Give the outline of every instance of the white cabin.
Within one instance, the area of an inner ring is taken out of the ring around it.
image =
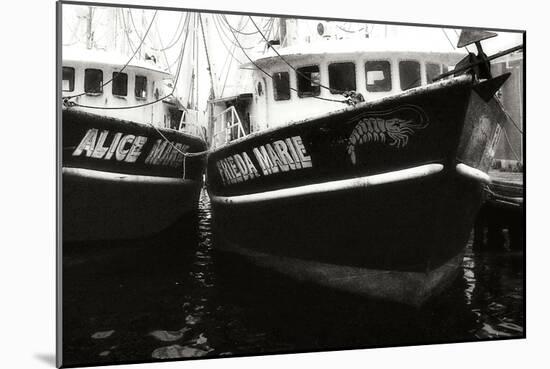
[[[124,65],[128,62],[128,58],[121,55],[94,50],[85,50],[79,49],[75,52],[63,50],[62,73],[62,97],[76,104],[70,109],[77,109],[91,113],[144,124],[151,124],[157,127],[180,130],[199,136],[203,136],[202,128],[198,123],[198,118],[193,122],[184,122],[185,117],[190,114],[183,114],[184,107],[174,96],[158,101],[172,92],[174,80],[171,74],[162,70],[152,62],[138,60],[132,61],[121,71]]]
[[[463,51],[434,50],[416,47],[412,44],[405,45],[382,39],[329,40],[280,48],[276,49],[282,58],[271,49],[264,55],[242,66],[249,75],[247,84],[241,95],[212,100],[214,123],[214,146],[218,145],[257,131],[279,126],[325,114],[345,108],[346,104],[326,100],[346,100],[341,91],[352,91],[361,94],[365,101],[371,101],[431,83],[436,76],[447,71],[466,55]],[[224,139],[220,131],[235,125],[235,121],[227,122],[227,112],[221,112],[233,105],[238,114],[242,129],[231,128]]]

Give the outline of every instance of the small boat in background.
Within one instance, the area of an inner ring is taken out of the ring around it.
[[[95,49],[91,45],[92,8],[90,8],[86,38],[90,45],[85,48],[63,48],[61,81],[63,103],[61,120],[62,140],[62,229],[63,241],[82,241],[141,238],[161,231],[197,208],[198,199],[203,182],[206,146],[204,120],[197,118],[199,114],[183,104],[176,96],[175,88],[179,71],[175,76],[160,67],[155,56],[140,59],[136,57],[138,50],[129,58],[119,53]],[[183,60],[184,41],[178,64],[180,68]],[[123,11],[115,8],[106,12]]]
[[[214,226],[220,249],[242,255],[254,263],[300,280],[372,298],[419,306],[450,283],[457,274],[489,178],[487,174],[501,130],[500,123],[508,119],[494,96],[508,75],[491,76],[488,57],[482,51],[480,41],[497,34],[471,31],[462,33],[458,47],[475,44],[480,52],[465,56],[456,52],[440,52],[408,45],[392,48],[392,42],[365,39],[348,41],[323,36],[325,28],[321,21],[316,29],[323,40],[292,46],[293,35],[281,34],[279,40],[268,41],[267,54],[255,59],[251,57],[244,67],[252,70],[251,87],[235,95],[212,100],[212,150],[208,157],[207,170],[208,191],[212,202]],[[281,18],[280,31],[290,32],[292,24]],[[239,39],[226,19],[226,25],[240,47]]]

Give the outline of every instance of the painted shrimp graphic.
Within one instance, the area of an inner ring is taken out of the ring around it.
[[[386,143],[398,149],[405,147],[408,143],[410,138],[416,131],[427,127],[428,121],[425,112],[419,107],[412,105],[406,105],[390,110],[365,113],[351,120],[357,122],[350,135],[347,141],[347,151],[353,164],[356,164],[356,146],[374,142]]]

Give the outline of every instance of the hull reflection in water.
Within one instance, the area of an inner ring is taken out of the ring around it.
[[[473,253],[469,243],[457,280],[436,299],[418,310],[397,304],[376,302],[285,278],[249,264],[242,259],[215,252],[209,198],[203,190],[199,204],[198,223],[184,222],[153,238],[130,242],[118,241],[69,250],[64,256],[63,318],[64,362],[65,366],[141,362],[179,358],[215,357],[269,353],[280,353],[466,341],[524,337],[523,254],[505,253]]]

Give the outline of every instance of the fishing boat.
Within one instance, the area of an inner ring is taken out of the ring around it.
[[[207,185],[212,205],[216,246],[221,250],[241,255],[253,263],[299,280],[371,298],[419,306],[441,291],[456,277],[477,212],[483,200],[483,189],[490,180],[487,174],[501,130],[500,124],[507,118],[494,95],[508,75],[491,76],[489,58],[483,51],[480,41],[497,35],[483,31],[463,31],[457,47],[476,46],[479,53],[441,52],[402,43],[396,47],[388,40],[349,40],[326,37],[326,22],[318,24],[319,41],[292,45],[292,20],[282,19],[280,39],[265,38],[267,51],[257,58],[243,53],[250,60],[243,66],[252,76],[250,87],[235,95],[212,100],[212,147],[207,164]],[[239,46],[237,26],[226,23]]]
[[[198,112],[183,104],[176,96],[177,77],[160,66],[156,57],[136,49],[131,57],[118,53],[93,48],[92,14],[95,9],[90,8],[87,18],[86,48],[63,48],[61,85],[63,102],[61,120],[62,142],[62,241],[86,241],[141,238],[161,231],[196,209],[199,195],[203,183],[206,143]],[[114,8],[107,12],[121,11]],[[148,35],[142,32],[142,40]],[[179,63],[181,68],[183,52]]]

